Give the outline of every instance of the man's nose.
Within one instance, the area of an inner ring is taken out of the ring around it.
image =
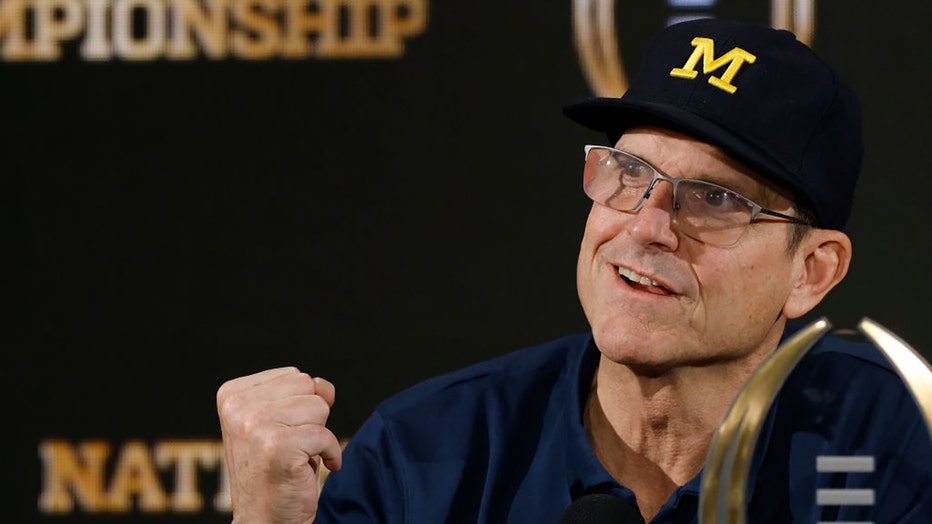
[[[626,227],[630,236],[644,245],[652,245],[672,251],[677,250],[679,238],[674,228],[674,196],[673,184],[660,179],[658,179],[643,200],[628,222]]]
[[[670,179],[664,178],[655,178],[646,192],[642,202],[642,206],[649,201],[653,200],[655,205],[663,205],[669,203],[671,210],[675,208],[674,199],[674,184]]]

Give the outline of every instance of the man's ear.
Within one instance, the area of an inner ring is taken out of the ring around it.
[[[790,319],[797,318],[809,312],[823,299],[825,295],[843,279],[847,273],[852,255],[851,242],[847,235],[837,230],[813,229],[802,240],[793,258],[797,266],[794,286],[789,295],[783,309],[785,316]]]

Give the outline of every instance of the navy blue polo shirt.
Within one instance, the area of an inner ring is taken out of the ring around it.
[[[343,469],[330,475],[322,491],[317,522],[463,523],[556,523],[571,501],[587,493],[609,493],[636,505],[635,494],[612,478],[594,455],[582,425],[582,412],[600,356],[589,333],[558,339],[421,383],[383,402],[352,438],[344,453]],[[812,349],[784,386],[759,441],[752,477],[754,486],[748,510],[749,524],[836,520],[932,523],[932,501],[922,488],[932,480],[932,445],[914,402],[875,348],[826,336]],[[659,524],[696,523],[701,474],[676,490],[652,522]],[[874,473],[828,474],[816,472],[816,455],[848,456],[869,454],[878,458]],[[819,506],[817,490],[872,487],[891,486],[876,490],[873,506]]]

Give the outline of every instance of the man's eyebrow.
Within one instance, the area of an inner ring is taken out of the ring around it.
[[[733,175],[723,175],[720,173],[705,171],[697,173],[693,176],[687,177],[694,179],[712,183],[723,187],[741,195],[760,205],[766,205],[775,198],[776,192],[769,189],[766,185],[749,174],[735,170]]]
[[[684,178],[712,183],[730,189],[735,189],[736,185],[729,180],[725,180],[723,177],[703,171],[703,172],[690,173],[690,176],[679,178]]]
[[[629,149],[614,147],[613,148],[634,156],[664,176],[671,178],[695,180],[712,183],[734,192],[760,205],[765,206],[775,198],[776,192],[769,189],[754,176],[744,172],[729,163],[734,161],[724,153],[712,154],[716,159],[724,165],[724,169],[730,170],[733,174],[725,175],[706,169],[686,174],[686,176],[674,176],[665,170],[661,169],[644,155]]]

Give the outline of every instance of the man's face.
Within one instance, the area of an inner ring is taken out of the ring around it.
[[[800,261],[786,253],[790,224],[767,222],[753,223],[737,243],[727,247],[710,246],[680,233],[673,222],[672,185],[661,180],[636,212],[621,212],[595,203],[591,209],[580,251],[577,272],[578,292],[598,347],[608,359],[653,373],[676,367],[742,359],[774,348],[786,323],[781,310],[798,276]],[[769,189],[747,169],[725,156],[719,149],[680,134],[654,128],[637,128],[624,133],[615,147],[644,159],[668,177],[707,180],[731,189],[773,210],[790,213],[792,202]],[[658,282],[657,286],[635,282],[642,277]]]

